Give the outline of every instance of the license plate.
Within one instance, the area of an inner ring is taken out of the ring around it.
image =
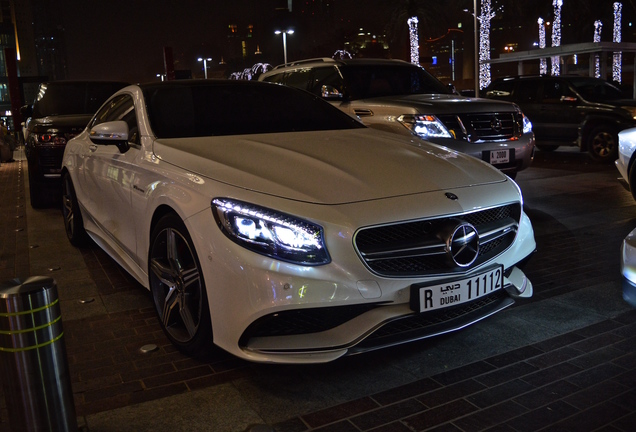
[[[503,287],[503,266],[499,266],[488,271],[471,277],[436,285],[424,286],[416,286],[413,294],[418,297],[417,307],[416,311],[425,312],[452,306],[470,301],[499,290]]]
[[[501,150],[495,150],[490,152],[490,163],[494,165],[496,164],[500,164],[509,163],[510,161],[510,154],[509,149],[503,149]]]

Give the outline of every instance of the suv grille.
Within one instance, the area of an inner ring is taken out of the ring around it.
[[[381,276],[394,277],[408,277],[451,274],[465,272],[497,256],[509,247],[515,239],[521,213],[521,205],[517,203],[459,215],[359,229],[354,238],[355,247],[360,257],[370,270]],[[468,223],[474,226],[479,235],[479,250],[476,260],[468,267],[461,267],[453,262],[446,250],[449,230],[462,223]]]
[[[438,117],[448,129],[453,131],[458,139],[464,139],[470,142],[482,141],[505,140],[520,136],[520,120],[516,113],[508,112],[506,113],[489,113],[450,115],[439,115]]]

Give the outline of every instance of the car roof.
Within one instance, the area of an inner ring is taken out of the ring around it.
[[[571,74],[566,74],[562,75],[555,76],[547,75],[522,75],[501,77],[493,80],[497,82],[506,81],[523,80],[540,79],[561,79],[568,80],[572,79],[581,80],[588,80],[592,81],[594,80],[607,81],[600,78],[579,75]]]
[[[347,59],[316,58],[310,59],[302,60],[279,65],[275,67],[270,71],[268,73],[282,70],[280,69],[296,68],[304,66],[309,67],[314,67],[324,65],[383,65],[415,65],[402,60],[394,59],[365,58]]]

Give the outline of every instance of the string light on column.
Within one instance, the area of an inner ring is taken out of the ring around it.
[[[418,26],[418,21],[417,17],[410,17],[407,21],[409,27],[410,47],[411,63],[419,65],[419,49]]]
[[[543,19],[539,17],[538,21],[539,29],[539,48],[543,50],[546,46],[545,24]],[[546,58],[540,58],[540,75],[547,75],[547,62]]]
[[[554,17],[552,29],[552,47],[557,47],[561,45],[561,11],[563,4],[563,0],[553,0],[554,12]],[[551,74],[554,76],[560,75],[560,56],[554,56],[551,58],[552,62]]]
[[[594,26],[595,28],[593,42],[598,44],[601,40],[602,22],[598,20],[594,22]],[[600,78],[601,74],[600,69],[600,58],[599,54],[595,54],[595,76],[596,78]]]
[[[613,38],[613,42],[617,43],[621,43],[622,39],[621,32],[622,8],[622,3],[616,2],[613,4],[614,12],[614,21]],[[613,52],[613,81],[620,83],[622,82],[622,52]]]
[[[490,20],[495,17],[495,12],[491,9],[491,0],[482,0],[481,5],[481,11],[479,19],[480,23],[480,42],[479,57],[480,61],[479,74],[479,83],[480,89],[483,89],[489,85],[491,81],[491,74],[490,63],[486,62],[490,59]]]

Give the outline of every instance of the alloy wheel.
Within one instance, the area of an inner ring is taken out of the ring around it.
[[[150,259],[150,279],[153,298],[161,323],[172,341],[178,345],[190,343],[196,336],[204,313],[204,295],[200,269],[189,242],[177,228],[168,227],[163,229],[155,236],[151,250]]]
[[[614,154],[616,147],[616,143],[614,137],[612,133],[606,131],[602,131],[594,135],[591,142],[591,148],[593,156],[598,159],[604,160],[610,157]]]

